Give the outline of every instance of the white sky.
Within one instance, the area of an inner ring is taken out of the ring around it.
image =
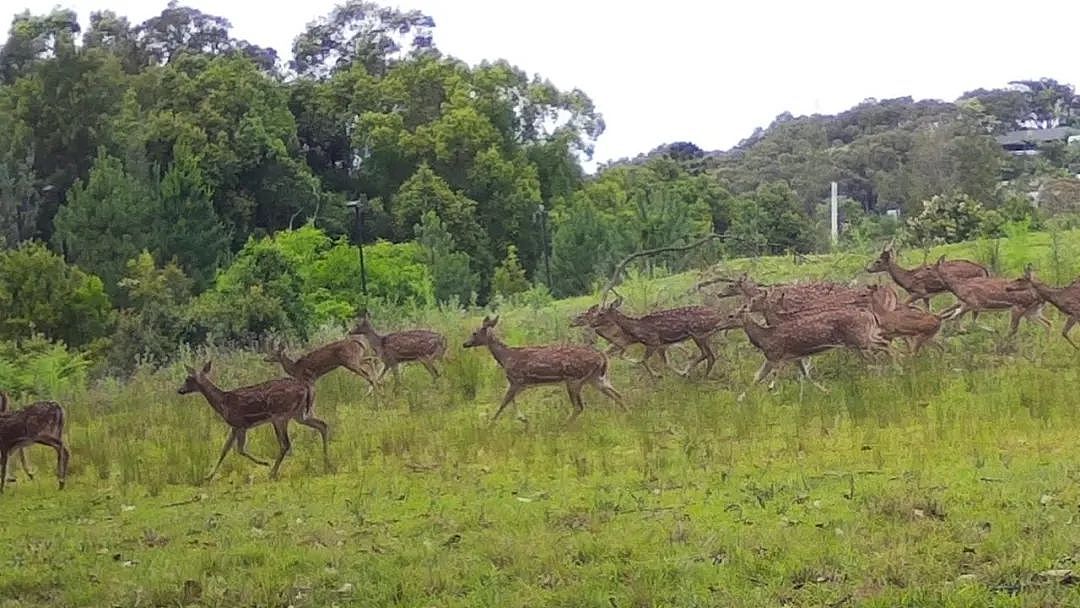
[[[538,72],[563,88],[579,87],[590,95],[605,118],[608,128],[597,144],[596,160],[603,161],[644,152],[661,143],[687,139],[706,149],[727,149],[785,110],[798,114],[839,112],[868,97],[884,98],[908,95],[952,100],[967,89],[1003,86],[1010,80],[1045,76],[1080,85],[1079,39],[1071,34],[1072,24],[1080,23],[1080,2],[1033,0],[1021,3],[966,2],[914,0],[887,3],[831,0],[781,2],[776,0],[713,1],[669,0],[648,3],[535,0],[526,3],[512,0],[390,0],[385,3],[422,10],[436,18],[435,42],[443,51],[472,63],[502,57],[530,72]],[[228,18],[234,25],[233,36],[274,48],[287,59],[293,38],[311,19],[329,12],[335,0],[275,2],[190,0],[182,3]],[[137,23],[161,11],[166,3],[143,0],[60,0],[60,5],[77,10],[85,27],[91,10],[111,9]],[[5,39],[11,15],[25,9],[46,14],[59,0],[2,0],[0,34]]]

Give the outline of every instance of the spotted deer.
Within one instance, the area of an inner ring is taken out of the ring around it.
[[[598,304],[594,304],[584,311],[573,317],[570,323],[570,327],[587,327],[611,344],[605,354],[609,356],[620,355],[635,363],[644,365],[648,371],[648,367],[644,359],[636,361],[626,357],[626,348],[641,342],[623,330],[619,325],[608,319],[603,314],[603,307]],[[661,345],[656,351],[665,366],[670,366],[667,356],[668,345]]]
[[[5,411],[0,416],[0,493],[3,493],[8,478],[7,469],[8,460],[13,451],[19,450],[21,459],[26,457],[21,454],[24,448],[34,444],[39,444],[51,447],[57,452],[59,489],[64,489],[70,454],[63,441],[65,414],[62,406],[54,401],[40,401],[18,410],[6,412],[7,400],[5,395],[4,400]],[[31,475],[24,459],[22,465],[29,476]]]
[[[604,353],[586,347],[571,345],[556,345],[525,347],[510,347],[503,343],[493,331],[499,320],[498,316],[491,318],[486,316],[481,325],[462,346],[466,348],[486,346],[495,360],[504,371],[509,385],[506,393],[492,420],[493,424],[520,392],[529,387],[559,383],[565,384],[571,404],[574,410],[568,422],[577,418],[585,408],[580,394],[584,385],[591,384],[626,411],[621,395],[611,384],[607,376],[608,360]]]
[[[976,321],[978,314],[984,312],[1010,310],[1011,316],[1009,338],[1016,333],[1021,319],[1025,318],[1032,323],[1038,322],[1050,329],[1051,323],[1041,314],[1045,303],[1033,289],[1009,289],[1010,280],[993,277],[981,277],[962,280],[948,272],[940,271],[946,258],[942,255],[933,268],[946,286],[959,299],[960,303],[947,312],[949,319],[959,318],[968,312],[972,312],[972,324]]]
[[[754,383],[762,382],[772,371],[778,371],[789,361],[798,361],[802,377],[824,392],[829,391],[811,378],[808,357],[836,348],[851,348],[865,356],[869,352],[888,351],[888,342],[883,337],[881,328],[873,314],[867,310],[852,308],[829,309],[796,317],[773,326],[763,326],[753,319],[748,308],[744,308],[731,314],[731,320],[740,322],[750,342],[764,354],[765,360],[755,376]]]
[[[350,332],[351,335],[362,336],[371,346],[376,355],[382,362],[383,368],[376,381],[381,381],[389,370],[393,372],[396,384],[400,385],[399,363],[420,362],[435,380],[440,376],[434,363],[444,355],[446,350],[446,341],[443,336],[433,331],[416,329],[386,334],[378,334],[365,314]]]
[[[898,300],[895,292],[890,286],[870,286],[870,306],[882,329],[883,337],[887,340],[901,339],[905,341],[911,354],[917,354],[924,344],[931,343],[940,346],[930,341],[940,332],[942,317],[907,304],[897,305]]]
[[[769,325],[775,325],[802,316],[836,308],[844,308],[869,309],[870,299],[870,292],[868,288],[858,288],[839,287],[808,297],[806,292],[792,296],[786,291],[781,291],[777,297],[773,297],[769,290],[763,290],[749,300],[748,306],[751,311],[761,312]]]
[[[715,364],[716,357],[709,343],[710,337],[719,331],[735,327],[729,321],[727,315],[715,309],[701,306],[691,306],[654,312],[640,317],[632,317],[624,314],[618,309],[622,302],[621,298],[601,309],[600,318],[619,327],[624,333],[645,346],[645,353],[642,364],[651,375],[655,375],[648,365],[649,358],[664,347],[689,340],[693,341],[700,351],[699,356],[691,362],[683,374],[689,374],[696,365],[706,361],[706,378]]]
[[[13,451],[18,453],[20,463],[28,479],[32,480],[33,476],[32,472],[28,464],[25,453],[20,447]],[[7,413],[10,404],[9,399],[6,393],[0,391],[0,414]],[[7,480],[13,482],[17,480],[13,476]]]
[[[904,304],[910,304],[921,299],[927,311],[931,311],[931,298],[936,295],[949,292],[949,288],[941,278],[936,267],[927,265],[907,269],[897,264],[897,254],[890,243],[881,252],[878,258],[865,268],[868,273],[887,272],[892,279],[910,295]],[[955,259],[947,261],[940,267],[940,271],[960,281],[969,279],[989,277],[989,272],[983,265],[967,260]]]
[[[1030,265],[1026,265],[1024,274],[1013,282],[1006,288],[1010,291],[1034,291],[1042,301],[1050,303],[1062,313],[1066,318],[1065,324],[1062,330],[1062,336],[1075,348],[1080,349],[1074,341],[1070,338],[1069,333],[1073,327],[1080,319],[1080,279],[1063,288],[1052,287],[1038,280],[1035,275]]]
[[[218,413],[231,430],[215,467],[205,480],[210,481],[216,474],[229,451],[234,446],[237,453],[262,466],[270,466],[270,463],[250,455],[246,450],[246,434],[250,429],[266,424],[272,424],[279,446],[279,453],[270,471],[271,479],[277,478],[280,465],[291,450],[291,442],[288,431],[289,422],[294,420],[300,424],[314,429],[321,435],[325,468],[330,469],[328,450],[328,425],[314,416],[314,387],[310,382],[294,378],[281,378],[228,391],[218,388],[209,377],[212,365],[208,361],[201,370],[186,367],[188,375],[183,384],[178,390],[179,394],[201,393],[213,410]]]
[[[376,387],[374,379],[374,364],[379,358],[369,356],[363,343],[357,338],[350,337],[324,345],[295,360],[291,359],[284,351],[284,346],[280,344],[268,350],[265,361],[271,363],[279,363],[288,375],[298,379],[313,382],[322,376],[342,366],[363,378],[369,385],[367,394],[371,394]]]
[[[769,308],[776,309],[781,299],[784,299],[785,306],[793,310],[808,309],[818,305],[822,299],[843,292],[847,287],[834,283],[817,281],[813,282],[785,284],[762,287],[744,273],[727,285],[719,297],[742,296],[750,312],[763,312]]]

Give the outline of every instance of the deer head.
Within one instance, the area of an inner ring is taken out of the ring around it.
[[[360,316],[355,327],[348,333],[355,335],[361,335],[374,332],[374,328],[370,321],[369,316],[365,313]]]
[[[283,344],[278,343],[274,345],[268,346],[263,361],[269,363],[281,363],[286,357]]]
[[[891,243],[881,250],[881,252],[878,258],[874,260],[871,264],[866,267],[866,272],[872,273],[888,271],[889,266],[893,259],[894,254]]]
[[[496,325],[500,316],[490,317],[486,315],[483,321],[481,327],[477,329],[463,345],[464,348],[483,346],[490,344],[493,338],[492,330]]]
[[[576,315],[571,319],[570,324],[571,327],[579,327],[591,325],[599,319],[600,310],[598,304],[594,304],[583,312]]]
[[[197,371],[189,366],[184,366],[188,374],[183,385],[178,390],[178,394],[187,394],[199,391],[200,384],[204,381],[211,370],[212,366],[212,361],[207,361],[201,370]]]

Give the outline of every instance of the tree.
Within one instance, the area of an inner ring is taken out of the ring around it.
[[[462,304],[472,302],[476,296],[479,286],[479,278],[470,268],[468,255],[455,249],[454,239],[434,211],[429,210],[423,216],[420,223],[414,226],[417,242],[423,250],[425,261],[431,273],[435,298],[441,303],[447,303],[455,300]]]
[[[492,288],[495,294],[507,297],[528,290],[529,286],[528,280],[517,256],[516,248],[512,245],[507,248],[506,257],[496,270],[492,282]]]
[[[151,254],[145,250],[135,258],[127,262],[125,276],[120,282],[127,305],[120,311],[116,329],[111,338],[108,359],[109,365],[114,371],[131,372],[140,361],[163,365],[175,358],[182,344],[189,338],[190,328],[186,313],[186,307],[190,300],[193,283],[176,264],[169,263],[159,268]]]
[[[433,49],[432,29],[435,25],[433,18],[418,11],[401,11],[361,0],[347,0],[334,8],[329,15],[308,24],[304,32],[295,39],[292,50],[294,58],[291,64],[292,69],[303,76],[323,78],[357,63],[361,65],[371,74],[384,74],[391,63],[401,58],[404,53]]]
[[[75,35],[80,31],[76,13],[72,10],[55,8],[49,15],[35,16],[26,11],[14,16],[8,34],[8,39],[0,50],[0,84],[11,84],[19,77],[29,74],[35,64],[61,53],[72,53]]]
[[[214,209],[212,201],[212,192],[206,183],[198,159],[191,150],[181,144],[173,154],[174,160],[173,165],[160,181],[158,194],[160,209],[155,215],[158,232],[154,248],[162,260],[177,260],[181,266],[200,288],[209,284],[222,258],[228,251],[229,238]]]
[[[157,206],[155,193],[149,185],[126,172],[121,161],[101,149],[87,182],[77,181],[68,193],[67,202],[57,215],[55,240],[58,248],[66,252],[69,259],[81,266],[93,269],[101,277],[110,293],[116,296],[119,292],[118,283],[124,272],[126,261],[133,258],[144,249],[154,249]]]
[[[65,263],[61,257],[51,252],[40,242],[26,242],[17,248],[0,252],[0,309],[5,313],[0,319],[0,340],[25,340],[39,332],[51,340],[59,340],[72,347],[84,347],[107,335],[113,320],[113,313],[101,279]]]
[[[810,225],[810,220],[800,204],[794,191],[782,181],[760,185],[752,197],[738,201],[735,205],[734,220],[728,234],[732,237],[733,246],[738,252],[759,254],[763,253],[778,254],[788,251],[809,252],[814,244],[814,235]]]
[[[563,297],[587,293],[596,278],[610,275],[618,259],[630,253],[627,241],[618,231],[613,221],[601,214],[587,201],[578,201],[557,217],[552,240],[552,291],[556,296]]]
[[[922,210],[919,214],[909,218],[906,223],[907,241],[920,245],[929,245],[959,242],[972,239],[985,234],[992,233],[1000,227],[1002,219],[996,212],[986,210],[983,206],[966,194],[937,195],[923,202]]]

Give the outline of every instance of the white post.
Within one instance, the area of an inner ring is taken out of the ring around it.
[[[838,197],[837,182],[833,181],[831,184],[831,237],[834,247],[838,241]]]

